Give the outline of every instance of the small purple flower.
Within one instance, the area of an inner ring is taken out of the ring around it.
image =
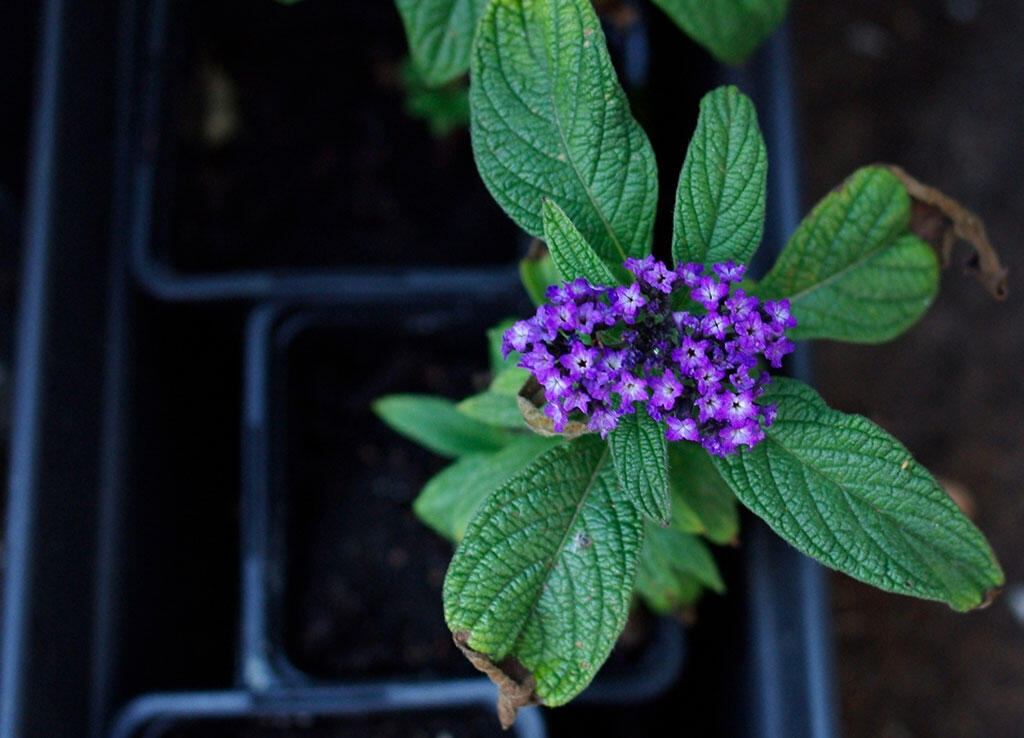
[[[551,402],[561,399],[571,390],[572,384],[569,378],[556,371],[552,371],[540,381],[545,390],[545,396],[548,401]]]
[[[702,423],[712,420],[717,420],[723,407],[723,395],[715,393],[703,394],[694,402],[698,410],[698,420]]]
[[[574,380],[579,379],[589,373],[593,368],[598,357],[598,352],[585,346],[578,340],[573,342],[571,347],[569,353],[560,357],[559,362],[568,370],[570,378]]]
[[[618,422],[618,418],[613,412],[603,408],[599,408],[591,413],[588,428],[591,430],[599,433],[602,439],[606,438],[609,433],[617,427]]]
[[[715,264],[713,268],[721,281],[727,283],[738,282],[742,281],[745,270],[745,265],[738,265],[731,261]]]
[[[700,278],[703,272],[704,268],[702,264],[692,263],[685,263],[677,268],[677,273],[681,282],[688,287],[695,287],[699,284]]]
[[[665,435],[670,440],[677,441],[681,440],[692,441],[698,441],[700,437],[699,429],[696,422],[691,418],[687,417],[681,419],[670,415],[666,420],[667,428]]]
[[[796,326],[796,321],[791,314],[790,309],[790,304],[788,299],[783,299],[778,301],[766,301],[763,306],[765,312],[772,323],[784,329]]]
[[[682,394],[683,386],[678,380],[672,370],[668,368],[663,375],[653,377],[649,380],[648,387],[652,393],[650,403],[653,407],[668,411],[672,410],[676,399]]]
[[[620,376],[619,382],[613,386],[613,392],[618,393],[622,401],[622,407],[627,412],[632,412],[632,403],[648,399],[647,380],[635,376],[627,371],[623,371]]]
[[[553,422],[553,427],[554,431],[559,433],[563,431],[568,419],[568,415],[566,411],[556,403],[550,402],[544,408],[544,412]]]
[[[721,413],[720,420],[727,422],[732,426],[744,425],[758,413],[753,401],[752,392],[747,391],[738,393],[726,392]]]
[[[693,374],[693,378],[696,380],[698,393],[702,395],[714,394],[718,393],[721,388],[721,382],[724,377],[724,371],[710,362],[705,361],[699,369]]]
[[[615,289],[615,297],[614,308],[618,310],[627,324],[633,324],[637,313],[647,302],[641,293],[640,285],[637,282],[627,287],[619,287]]]
[[[706,352],[710,343],[706,340],[694,340],[691,336],[687,335],[683,337],[681,346],[671,353],[671,359],[678,364],[684,373],[691,376],[702,367],[706,359]]]
[[[701,277],[697,285],[691,292],[691,297],[709,310],[713,310],[717,307],[719,300],[728,294],[728,286],[718,282],[712,277]]]
[[[724,301],[725,307],[735,322],[744,318],[757,308],[758,302],[757,298],[747,296],[744,290],[740,289],[736,289],[733,294]]]
[[[518,352],[525,352],[529,345],[540,339],[541,333],[532,320],[521,320],[514,323],[502,336],[502,355],[506,360],[513,349]]]
[[[668,294],[672,293],[672,284],[677,278],[677,274],[666,267],[661,261],[655,263],[644,272],[644,278],[650,286],[663,293]]]
[[[711,311],[701,319],[700,328],[706,334],[720,340],[724,340],[728,329],[732,325],[732,321],[728,317],[721,315],[714,311]]]
[[[564,286],[569,298],[576,300],[585,299],[598,294],[599,290],[587,280],[583,278],[577,278]]]
[[[764,350],[764,356],[769,361],[771,368],[780,368],[782,365],[782,358],[793,351],[795,347],[792,341],[785,337],[781,337],[773,341],[766,346]]]
[[[555,306],[556,328],[568,331],[572,331],[576,329],[576,319],[578,308],[574,302],[568,302]]]
[[[586,414],[588,407],[590,397],[585,391],[579,390],[571,390],[566,395],[563,401],[562,406],[567,413],[573,410],[578,410],[582,413]]]
[[[642,259],[638,259],[631,257],[627,258],[623,263],[623,267],[638,279],[644,278],[646,273],[656,262],[652,254]]]

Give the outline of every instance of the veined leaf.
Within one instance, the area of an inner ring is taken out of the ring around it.
[[[621,417],[618,425],[607,438],[614,468],[620,484],[627,496],[637,507],[640,513],[655,521],[668,521],[672,514],[669,492],[667,465],[667,442],[661,424],[641,410]]]
[[[697,444],[688,442],[668,443],[669,479],[673,502],[673,526],[684,532],[699,532],[715,543],[728,544],[736,539],[739,529],[739,519],[735,497],[732,490],[719,473],[709,454]]]
[[[441,85],[463,74],[468,70],[472,44],[477,23],[487,4],[487,0],[396,0],[396,4],[404,25],[412,59],[425,82],[432,85]]]
[[[879,166],[859,169],[842,187],[826,196],[803,221],[755,292],[764,299],[788,298],[798,325],[788,331],[791,338],[826,338],[856,342],[881,342],[899,335],[922,316],[931,303],[938,289],[939,267],[933,248],[909,232],[910,201],[905,188],[890,171]]]
[[[610,60],[602,29],[589,0],[492,0],[481,19],[471,65],[471,137],[477,165],[484,182],[499,204],[521,228],[538,237],[543,236],[542,199],[555,199],[602,260],[619,264],[628,256],[640,257],[649,253],[657,194],[656,166],[648,138],[632,116]]]
[[[785,540],[822,563],[885,590],[946,602],[956,610],[969,610],[984,603],[991,590],[1002,585],[1005,579],[986,541],[925,469],[916,463],[901,444],[867,419],[831,410],[811,388],[794,380],[776,378],[763,396],[763,403],[778,403],[778,417],[767,431],[767,438],[752,449],[714,461],[740,501],[768,523]]]
[[[701,102],[697,126],[689,145],[680,176],[676,197],[672,251],[675,263],[694,262],[708,264],[730,260],[744,264],[748,262],[761,241],[765,211],[767,160],[765,146],[752,102],[734,87],[721,87],[705,95]]]
[[[530,372],[523,368],[510,366],[498,372],[485,392],[468,397],[457,404],[456,409],[463,414],[489,424],[516,430],[525,430],[526,426],[517,399],[517,394],[530,376]]]
[[[379,398],[372,405],[374,412],[393,429],[442,456],[455,457],[470,453],[499,450],[511,440],[511,435],[504,430],[466,416],[456,410],[454,403],[444,398],[426,395],[408,394],[395,394]]]
[[[564,704],[588,684],[608,655],[626,621],[643,537],[642,519],[622,493],[608,459],[608,445],[594,436],[584,436],[548,451],[498,489],[479,509],[452,561],[443,587],[446,622],[461,642],[497,662],[511,655],[535,677],[537,696],[547,705]]]
[[[468,397],[455,405],[457,411],[470,418],[495,426],[512,430],[526,430],[527,426],[521,414],[515,394],[511,394],[489,390]]]
[[[649,605],[657,612],[675,612],[696,601],[704,585],[718,593],[724,592],[725,587],[711,553],[698,536],[681,532],[673,528],[663,528],[648,520],[637,580],[637,590]]]
[[[462,539],[470,520],[483,501],[509,478],[531,463],[536,457],[556,445],[559,441],[531,434],[516,439],[498,452],[465,455],[429,480],[414,502],[413,509],[419,518],[438,533],[456,542]]]
[[[572,281],[578,278],[587,279],[592,285],[612,285],[618,282],[608,267],[594,251],[561,208],[549,198],[543,201],[543,211],[542,215],[545,240],[548,246],[549,252],[564,281]]]
[[[692,38],[709,51],[718,59],[728,64],[741,64],[779,24],[786,13],[787,0],[653,0],[672,20]]]
[[[548,287],[561,281],[561,276],[547,249],[543,249],[538,251],[532,250],[525,258],[521,260],[519,266],[520,278],[525,290],[535,305],[539,305],[546,301],[545,293]]]

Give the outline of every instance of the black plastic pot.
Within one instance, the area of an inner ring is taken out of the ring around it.
[[[442,733],[457,738],[488,738],[506,735],[495,722],[492,710],[493,693],[477,680],[473,684],[455,683],[444,685],[367,685],[349,689],[315,690],[295,690],[271,700],[263,699],[247,691],[153,694],[135,699],[122,709],[113,723],[109,738],[203,738],[274,738],[294,735],[298,732],[315,737],[350,736],[354,738],[431,738]],[[541,717],[536,709],[526,709],[510,733],[518,738],[542,738],[546,735]]]
[[[516,231],[479,182],[465,136],[433,139],[424,124],[405,115],[398,76],[406,42],[396,11],[386,2],[369,7],[355,0],[288,7],[271,3],[190,4],[153,0],[132,10],[136,36],[132,107],[139,110],[133,167],[134,222],[130,250],[133,273],[150,294],[169,300],[276,299],[328,295],[354,302],[434,293],[449,296],[510,296],[518,292]],[[235,120],[235,132],[212,140],[204,128],[217,115]],[[304,61],[303,79],[280,79],[296,56]]]
[[[399,270],[383,264],[334,271],[278,269],[189,273],[169,259],[168,157],[159,88],[167,65],[164,3],[96,2],[86,7],[48,0],[44,14],[18,325],[0,672],[0,737],[157,735],[169,722],[221,720],[441,707],[437,701],[412,699],[425,690],[454,690],[445,705],[459,709],[491,703],[494,688],[479,678],[427,685],[436,675],[422,673],[403,686],[367,678],[323,685],[282,667],[286,632],[271,620],[282,590],[268,567],[281,560],[267,511],[282,468],[260,454],[274,452],[269,395],[274,331],[292,310],[267,306],[254,314],[245,343],[246,298],[316,296],[331,304],[336,325],[375,325],[441,337],[453,324],[478,326],[521,307],[512,266]],[[585,701],[547,713],[553,735],[636,735],[682,720],[703,735],[826,736],[833,734],[827,614],[820,570],[748,519],[741,550],[725,554],[723,563],[733,596],[710,600],[687,639],[687,666],[660,695],[627,693],[627,684],[601,681]],[[778,35],[751,68],[767,70],[740,81],[758,102],[771,156],[768,243],[778,247],[799,212],[784,34]],[[667,124],[649,104],[643,114],[655,140],[679,142],[679,124]],[[666,641],[656,653],[681,659],[681,647]],[[243,344],[248,347],[246,396],[241,390]],[[525,731],[540,714],[527,712],[521,720]],[[647,684],[659,682],[645,665]]]
[[[458,395],[486,372],[483,331],[496,317],[487,313],[405,307],[399,314],[361,313],[350,309],[269,307],[257,310],[249,322],[243,438],[243,558],[245,567],[241,653],[242,681],[255,690],[307,684],[344,683],[367,676],[412,678],[451,677],[475,673],[452,645],[440,613],[440,584],[452,549],[413,517],[410,501],[444,462],[385,428],[370,410],[370,402],[387,392],[416,391]],[[579,700],[616,703],[649,701],[665,691],[677,680],[684,656],[680,626],[670,619],[647,623],[645,643],[623,651]]]

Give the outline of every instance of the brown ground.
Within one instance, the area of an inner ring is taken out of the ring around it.
[[[1024,620],[1015,620],[1010,605],[1014,588],[1024,587],[1024,498],[1019,487],[1024,475],[1024,253],[1021,247],[1024,230],[1024,62],[1020,36],[1024,28],[1024,4],[1008,0],[888,1],[806,0],[793,6],[805,146],[803,153],[807,201],[812,203],[859,165],[880,160],[897,162],[921,179],[939,187],[981,214],[1010,271],[1010,298],[997,304],[955,265],[946,272],[936,307],[904,337],[883,346],[819,345],[816,380],[829,403],[845,411],[864,413],[901,439],[922,462],[940,476],[964,486],[974,502],[976,522],[988,536],[1007,574],[1007,591],[986,611],[961,616],[939,605],[881,593],[837,575],[834,580],[835,631],[843,729],[846,736],[1024,736]]]

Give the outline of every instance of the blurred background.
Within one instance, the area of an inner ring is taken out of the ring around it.
[[[790,21],[803,145],[801,153],[805,202],[808,207],[859,166],[876,161],[893,162],[954,197],[981,216],[1010,273],[1009,298],[998,303],[960,269],[967,250],[956,252],[933,310],[904,337],[882,346],[817,345],[816,382],[828,402],[843,411],[862,413],[899,438],[922,463],[938,475],[990,540],[1007,574],[1007,588],[989,609],[961,616],[940,605],[885,594],[840,576],[832,577],[833,624],[842,729],[846,736],[1024,736],[1024,519],[1024,305],[1024,250],[1020,249],[1024,219],[1024,4],[1009,0],[793,0]],[[5,0],[0,13],[0,313],[0,442],[8,436],[12,325],[18,285],[20,214],[25,201],[28,141],[39,23],[37,2]]]

